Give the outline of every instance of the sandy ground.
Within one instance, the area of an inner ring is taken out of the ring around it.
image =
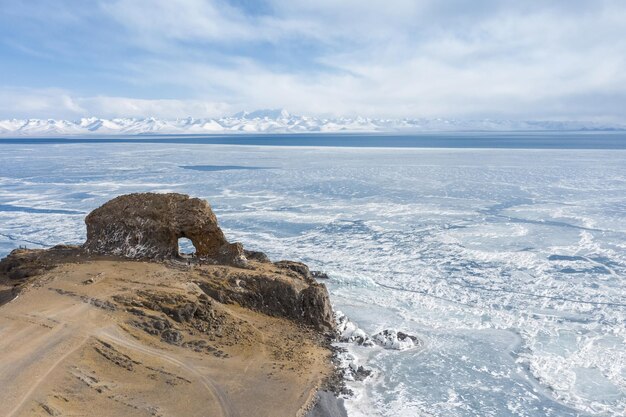
[[[194,281],[212,275],[211,266],[194,269],[163,264],[112,260],[61,265],[37,278],[31,287],[0,308],[0,414],[8,417],[29,416],[270,416],[275,417],[304,415],[324,377],[330,374],[329,353],[313,332],[284,319],[274,318],[236,306],[210,302],[217,326],[205,331],[188,323],[180,323],[148,308],[132,308],[124,303],[146,294],[167,294],[195,300],[202,292]],[[155,317],[168,321],[187,343],[170,344],[138,325],[145,317]]]

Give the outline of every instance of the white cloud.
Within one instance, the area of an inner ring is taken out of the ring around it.
[[[21,118],[56,118],[65,117],[86,112],[69,93],[65,91],[57,89],[45,89],[39,90],[20,88],[0,88],[0,115],[4,115],[4,117]]]
[[[198,39],[203,40],[248,38],[251,34],[251,28],[238,12],[225,4],[220,7],[214,1],[192,0],[180,0],[176,1],[160,0],[115,0],[113,1],[101,2],[102,9],[116,20],[126,26],[129,31],[139,36],[141,41],[148,41],[152,38],[162,38],[176,40],[189,40]]]
[[[101,57],[104,73],[114,67],[117,81],[152,93],[166,90],[177,99],[149,100],[121,98],[103,88],[98,97],[72,92],[73,87],[64,85],[62,91],[42,90],[40,96],[26,94],[0,111],[43,112],[48,102],[52,114],[60,108],[72,115],[92,111],[104,116],[140,116],[154,115],[175,117],[233,111],[242,108],[284,107],[294,112],[306,114],[342,114],[393,117],[485,117],[625,120],[626,100],[626,3],[614,0],[529,1],[489,0],[475,1],[399,0],[395,1],[269,0],[261,12],[238,7],[223,0],[113,0],[100,2],[93,12],[109,20],[120,33],[111,37],[110,49],[137,48],[127,56]]]
[[[80,97],[72,96],[70,92],[56,89],[6,89],[0,89],[0,116],[16,118],[77,118],[94,116],[106,118],[125,117],[137,117],[182,118],[190,116],[200,118],[215,117],[233,112],[232,108],[226,103],[196,100],[156,99],[138,99],[134,98],[101,96],[89,97]]]
[[[194,100],[160,99],[139,99],[120,97],[113,97],[99,96],[77,99],[83,108],[89,109],[87,113],[91,115],[97,115],[100,117],[145,117],[176,118],[192,117],[203,118],[220,116],[233,111],[230,105],[223,103],[206,101]]]

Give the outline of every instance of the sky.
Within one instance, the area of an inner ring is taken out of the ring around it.
[[[0,118],[163,117],[217,117],[245,110],[284,108],[295,114],[326,116],[357,116],[387,118],[429,118],[543,120],[626,122],[626,0],[609,0],[241,0],[0,0]]]

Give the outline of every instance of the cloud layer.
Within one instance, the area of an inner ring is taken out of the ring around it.
[[[0,117],[156,116],[161,117],[214,116],[242,109],[285,107],[295,113],[326,115],[359,115],[381,117],[430,117],[599,120],[625,121],[626,99],[626,2],[606,0],[532,1],[484,0],[469,2],[458,0],[333,1],[171,0],[132,0],[86,1],[71,0],[15,2],[1,0],[3,12],[0,18]]]

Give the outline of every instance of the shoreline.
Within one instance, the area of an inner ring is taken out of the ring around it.
[[[316,401],[313,407],[306,413],[305,417],[348,417],[346,409],[344,405],[344,399],[336,397],[334,393],[324,390],[316,392]]]

